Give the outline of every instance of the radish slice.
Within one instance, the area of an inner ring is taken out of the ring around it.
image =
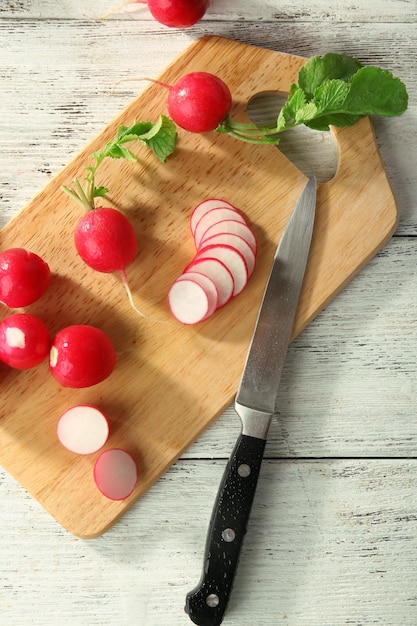
[[[209,238],[215,235],[227,233],[239,236],[246,240],[256,255],[258,246],[256,238],[252,230],[248,225],[236,220],[223,220],[216,223],[207,229],[200,241],[200,246]]]
[[[212,209],[220,207],[225,207],[237,210],[232,204],[224,200],[215,198],[211,198],[203,201],[198,204],[194,209],[191,215],[190,220],[190,228],[193,235],[194,235],[195,228],[198,222],[203,215]]]
[[[198,251],[196,258],[201,259],[208,258],[217,259],[223,263],[229,270],[232,275],[234,284],[233,296],[237,295],[243,290],[247,283],[249,275],[247,266],[244,258],[240,252],[230,246],[222,244],[213,245],[205,247]]]
[[[109,424],[107,418],[97,407],[89,405],[77,405],[66,410],[59,419],[57,426],[57,436],[62,445],[70,451],[78,454],[85,455],[91,454],[96,452],[106,443],[109,433]]]
[[[239,221],[246,224],[246,221],[242,215],[236,209],[228,208],[216,208],[209,211],[202,216],[198,222],[194,231],[194,239],[196,248],[199,247],[201,240],[208,228],[209,228],[214,224],[221,221],[229,219]]]
[[[226,304],[232,297],[234,290],[234,282],[232,274],[225,264],[218,259],[212,258],[203,258],[199,259],[195,258],[185,270],[185,273],[192,272],[200,273],[210,278],[216,286],[218,297],[217,308],[218,308]]]
[[[213,314],[216,309],[218,299],[217,294],[217,290],[212,280],[206,276],[192,272],[181,275],[172,285],[168,295],[168,301],[172,313],[177,320],[184,324],[194,324],[202,321]]]
[[[242,255],[246,264],[248,272],[248,278],[252,275],[255,268],[255,261],[256,259],[255,254],[249,244],[241,237],[237,235],[226,233],[207,238],[201,243],[201,247],[205,247],[219,244],[223,244],[232,247]]]
[[[133,491],[137,482],[138,473],[136,464],[132,456],[124,450],[116,448],[105,450],[99,457],[94,464],[94,479],[98,488],[103,495],[112,500],[122,500],[127,498]]]

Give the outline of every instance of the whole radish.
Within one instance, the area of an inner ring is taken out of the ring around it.
[[[50,345],[50,337],[48,329],[44,323],[38,318],[32,315],[24,313],[16,313],[5,318],[0,324],[0,360],[10,367],[22,370],[31,368],[40,364],[48,356]]]
[[[182,128],[190,132],[201,133],[212,131],[228,116],[232,105],[232,96],[228,87],[219,77],[207,72],[192,72],[182,76],[174,85],[169,86],[168,111],[173,121]]]
[[[95,385],[104,380],[111,374],[116,364],[116,354],[110,338],[101,330],[93,326],[85,325],[73,325],[60,330],[55,336],[51,345],[49,366],[52,374],[62,386],[73,388],[83,388]]]
[[[135,232],[132,225],[125,215],[113,208],[100,207],[87,212],[77,223],[74,233],[74,241],[77,252],[88,266],[100,272],[109,273],[117,271],[124,272],[125,268],[135,257],[137,250],[137,242]]]
[[[11,248],[0,253],[0,302],[11,308],[18,308],[28,306],[40,298],[49,286],[51,273],[48,265],[41,257],[34,253],[21,248]]]
[[[209,0],[147,0],[148,8],[155,19],[162,24],[169,27],[180,28],[185,28],[195,24],[203,17],[209,5]]]

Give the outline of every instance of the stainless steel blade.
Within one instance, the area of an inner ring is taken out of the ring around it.
[[[272,415],[275,411],[275,405],[283,367],[290,339],[309,252],[314,222],[316,202],[316,180],[313,176],[306,185],[297,202],[277,248],[259,312],[241,380],[235,401],[235,408],[242,421],[244,434],[255,437],[266,439]]]

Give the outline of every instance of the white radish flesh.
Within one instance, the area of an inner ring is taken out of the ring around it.
[[[200,241],[200,247],[209,238],[219,234],[233,234],[242,237],[250,246],[255,254],[257,253],[257,240],[252,230],[248,225],[236,220],[223,220],[216,223],[207,229]]]
[[[85,455],[91,454],[96,452],[106,443],[109,433],[109,424],[107,419],[103,413],[96,407],[88,405],[78,405],[70,408],[61,415],[57,425],[57,436],[62,445],[70,451],[78,454]]]
[[[196,248],[199,247],[201,240],[204,236],[208,228],[221,221],[229,219],[239,221],[243,223],[247,223],[245,219],[236,209],[226,208],[216,208],[209,211],[201,217],[196,226],[194,233],[194,239]]]
[[[217,308],[224,306],[232,297],[234,290],[234,281],[231,273],[224,263],[217,259],[213,258],[205,258],[197,259],[195,258],[185,270],[185,273],[192,272],[200,273],[210,278],[216,286],[218,297]]]
[[[127,498],[133,491],[136,485],[138,476],[137,466],[133,458],[127,451],[116,448],[103,451],[94,464],[94,479],[99,490],[106,497],[112,500],[122,500]]]
[[[206,213],[211,210],[215,208],[230,208],[236,210],[234,206],[230,203],[221,199],[211,198],[203,201],[198,204],[194,209],[191,215],[190,220],[190,228],[193,235],[197,224],[201,217]]]
[[[217,259],[225,265],[232,275],[234,284],[233,296],[238,295],[243,290],[247,283],[249,275],[248,274],[248,269],[244,257],[235,249],[230,246],[222,244],[216,244],[218,245],[208,246],[199,250],[196,256],[197,259],[202,259],[206,258]]]
[[[196,279],[195,275],[191,273],[181,275],[172,285],[168,295],[168,301],[172,313],[177,320],[186,325],[193,324],[200,322],[212,315],[216,309],[217,305],[217,291],[213,282],[207,277],[201,274],[199,278]],[[206,285],[203,283],[207,281]]]
[[[248,272],[248,278],[250,278],[255,268],[255,263],[256,259],[255,254],[249,244],[241,237],[237,235],[226,233],[221,234],[209,238],[201,243],[201,249],[204,247],[221,244],[233,247],[236,250],[244,257]]]

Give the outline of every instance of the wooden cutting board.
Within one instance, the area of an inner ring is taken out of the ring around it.
[[[49,264],[54,275],[47,295],[26,310],[43,318],[53,334],[67,324],[83,323],[97,325],[109,334],[118,352],[118,365],[109,379],[87,390],[65,390],[49,375],[47,362],[30,371],[20,372],[0,366],[1,403],[0,424],[0,464],[26,488],[65,529],[82,538],[91,538],[102,533],[134,503],[231,402],[236,391],[263,289],[277,242],[307,178],[274,147],[253,146],[215,133],[199,136],[180,131],[178,149],[164,166],[143,146],[131,146],[139,158],[137,164],[110,160],[102,165],[100,183],[110,187],[109,200],[130,217],[136,230],[140,251],[127,273],[138,306],[148,315],[168,323],[153,322],[140,318],[130,307],[118,275],[102,275],[86,267],[75,253],[71,234],[82,211],[59,188],[77,176],[83,178],[89,155],[113,138],[118,126],[142,119],[155,120],[166,108],[166,89],[151,84],[77,156],[0,233],[0,249],[19,245],[40,254]],[[380,159],[370,123],[366,118],[351,128],[334,132],[339,152],[339,166],[333,181],[319,185],[317,216],[311,251],[294,330],[295,337],[392,235],[397,223],[396,205]],[[187,328],[175,323],[167,311],[166,296],[170,285],[195,253],[189,230],[189,216],[195,204],[207,197],[224,197],[242,210],[260,239],[257,269],[245,291],[205,323]],[[245,120],[245,104],[254,93],[266,90],[287,91],[306,59],[262,49],[210,35],[195,42],[158,77],[169,84],[188,71],[213,71],[229,84],[234,97],[234,115]],[[135,492],[126,501],[114,502],[101,495],[94,485],[92,470],[97,455],[82,457],[66,451],[56,440],[57,417],[68,407],[78,403],[97,404],[108,414],[112,430],[107,447],[123,447],[131,452],[139,465],[139,480]]]

